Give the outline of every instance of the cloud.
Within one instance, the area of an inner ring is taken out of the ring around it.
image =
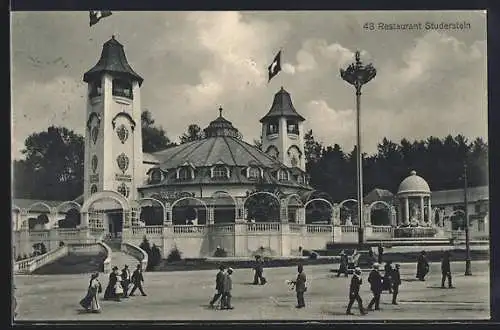
[[[86,86],[71,77],[61,76],[50,81],[43,83],[33,81],[19,89],[12,89],[13,108],[12,115],[12,126],[14,134],[12,144],[12,149],[13,157],[20,157],[20,150],[24,148],[24,138],[35,132],[45,131],[50,125],[63,126],[73,126],[67,123],[79,122],[83,124],[73,127],[69,127],[80,134],[84,133],[84,127],[86,108]]]

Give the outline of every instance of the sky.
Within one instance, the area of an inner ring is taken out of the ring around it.
[[[19,160],[27,135],[46,130],[51,125],[64,126],[84,135],[87,86],[82,80],[85,72],[98,62],[103,44],[113,36],[123,45],[131,67],[145,79],[141,89],[141,107],[151,112],[156,124],[163,127],[171,140],[177,140],[192,122],[203,128],[219,115],[218,106],[224,107],[223,115],[243,134],[244,140],[250,143],[261,136],[260,120],[270,109],[274,95],[282,86],[291,94],[295,109],[306,118],[305,127],[312,130],[316,139],[328,145],[339,144],[347,153],[352,150],[357,135],[354,88],[341,79],[339,71],[353,61],[355,50],[361,50],[362,60],[375,66],[378,75],[362,89],[361,112],[362,151],[370,154],[375,153],[379,142],[385,137],[398,143],[403,137],[411,140],[462,134],[471,140],[477,137],[487,140],[487,104],[486,15],[485,11],[386,12],[350,11],[196,12],[116,12],[89,28],[89,12],[14,12],[11,17],[12,137],[12,157]],[[426,22],[465,22],[471,28],[434,30],[425,28]],[[282,71],[268,83],[267,68],[280,48],[282,52]],[[423,28],[418,30],[378,30],[379,23],[422,24]],[[375,30],[369,30],[369,23],[375,23]]]

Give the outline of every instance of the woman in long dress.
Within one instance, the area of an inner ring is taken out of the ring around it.
[[[102,292],[102,288],[101,284],[98,280],[98,273],[92,274],[86,296],[80,301],[80,305],[88,312],[99,313],[101,309],[99,302],[98,294]]]
[[[114,266],[112,269],[112,271],[109,276],[109,282],[104,294],[104,299],[107,300],[113,300],[120,301],[120,292],[116,292],[121,290],[121,294],[123,291],[120,284],[118,271],[118,267]]]

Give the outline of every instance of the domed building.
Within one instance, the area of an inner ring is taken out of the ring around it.
[[[430,226],[431,224],[430,215],[432,214],[431,203],[431,191],[429,186],[425,179],[417,175],[416,171],[412,170],[409,176],[400,183],[396,197],[398,208],[398,225],[409,226]]]

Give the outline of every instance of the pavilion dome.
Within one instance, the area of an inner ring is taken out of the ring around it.
[[[417,175],[416,171],[412,170],[409,176],[400,183],[398,191],[398,195],[401,194],[430,194],[430,188],[427,182],[421,177]]]

